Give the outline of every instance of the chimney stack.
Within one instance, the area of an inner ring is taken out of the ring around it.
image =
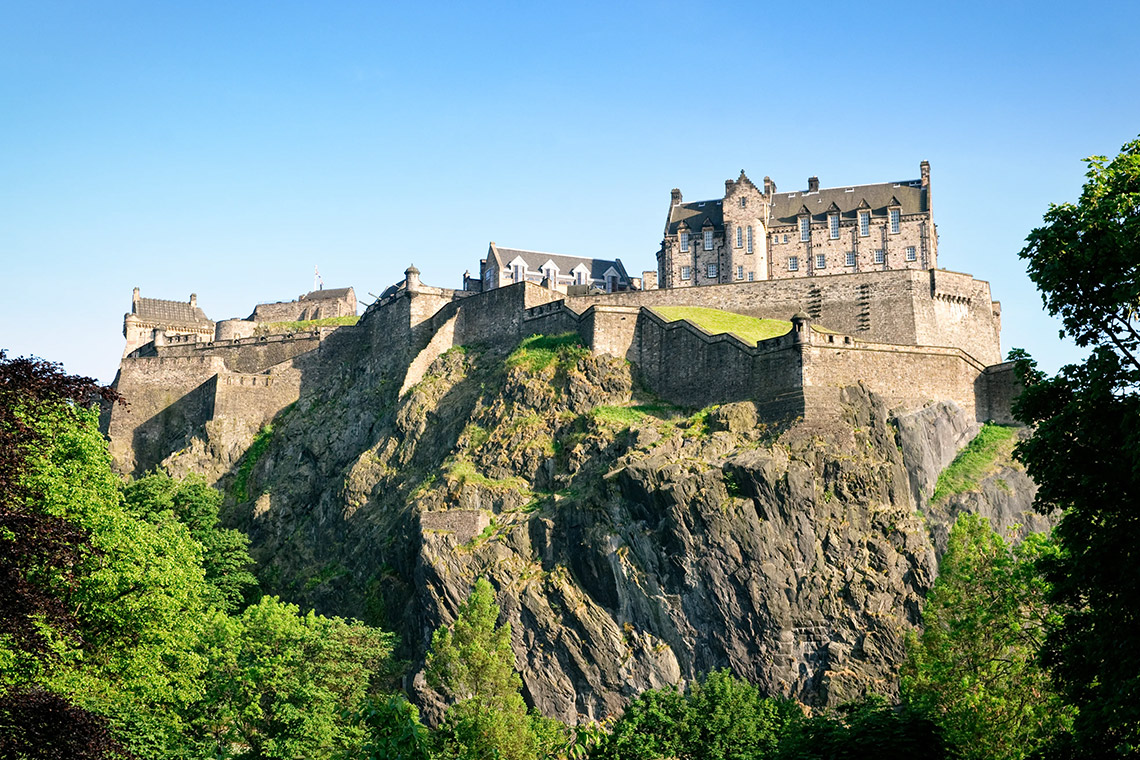
[[[679,206],[682,202],[682,194],[679,188],[673,188],[671,191],[671,196],[672,206]]]
[[[195,293],[191,293],[189,301],[191,308],[197,308],[197,297]]]
[[[776,184],[768,176],[764,176],[764,193],[767,195],[773,195],[776,191]]]
[[[819,180],[818,176],[813,176],[808,178],[808,192],[819,192]]]
[[[928,187],[930,183],[930,165],[928,161],[924,160],[920,162],[921,179],[923,187]]]

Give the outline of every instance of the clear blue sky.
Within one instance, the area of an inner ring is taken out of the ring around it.
[[[121,324],[135,285],[147,296],[185,300],[193,290],[211,319],[247,316],[256,302],[287,300],[310,289],[315,264],[329,286],[378,293],[414,261],[427,283],[457,287],[464,269],[476,270],[490,240],[516,247],[622,259],[631,270],[652,269],[672,186],[692,199],[717,197],[743,167],[756,181],[769,174],[782,190],[803,189],[810,174],[831,186],[916,178],[921,159],[931,161],[942,266],[989,280],[1004,309],[1003,348],[1026,347],[1050,370],[1081,355],[1058,338],[1016,254],[1049,204],[1077,198],[1088,154],[1112,154],[1140,132],[1140,3],[1007,3],[471,4],[343,2],[0,2],[0,257],[4,270],[0,310],[0,348],[63,362],[67,370],[112,380],[122,348]]]

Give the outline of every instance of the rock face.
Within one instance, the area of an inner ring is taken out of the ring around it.
[[[832,421],[766,427],[750,403],[735,403],[693,414],[638,397],[628,362],[569,348],[535,346],[510,354],[489,349],[454,349],[439,357],[405,395],[369,354],[326,355],[324,377],[303,387],[300,400],[218,482],[232,502],[229,521],[249,531],[265,589],[326,613],[355,616],[398,632],[410,668],[407,683],[432,719],[440,706],[419,675],[432,630],[452,619],[476,578],[484,575],[495,585],[529,699],[544,713],[570,722],[617,713],[634,694],[726,667],[773,692],[821,706],[892,689],[906,633],[920,621],[920,602],[936,575],[938,550],[956,513],[965,509],[989,515],[1002,527],[1025,521],[1034,488],[1022,472],[1008,466],[990,476],[979,491],[934,508],[924,502],[939,472],[976,431],[950,403],[896,419],[878,398],[859,386],[847,388]],[[186,461],[205,462],[211,453],[198,442],[184,455]]]

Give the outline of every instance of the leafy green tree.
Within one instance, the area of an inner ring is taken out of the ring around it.
[[[160,522],[173,519],[188,527],[191,536],[202,546],[202,563],[207,582],[212,590],[208,600],[214,606],[228,612],[236,611],[257,581],[249,569],[253,563],[248,554],[249,539],[240,531],[218,527],[222,496],[199,476],[190,476],[183,480],[177,480],[164,473],[155,473],[128,484],[124,489],[124,502],[134,515],[149,522]]]
[[[1078,203],[1049,207],[1043,226],[1032,231],[1021,253],[1050,313],[1063,319],[1062,335],[1094,350],[1085,362],[1064,367],[1056,377],[1046,378],[1022,352],[1019,364],[1026,387],[1014,407],[1017,418],[1034,428],[1033,436],[1015,451],[1038,486],[1036,508],[1045,513],[1060,511],[1061,520],[1053,532],[1061,551],[1043,566],[1051,588],[1050,599],[1064,617],[1047,635],[1044,656],[1062,693],[1080,709],[1073,726],[1076,744],[1088,755],[1140,752],[1140,649],[1136,613],[1140,606],[1140,403],[1140,311],[1140,139],[1127,144],[1113,161],[1101,156],[1088,159],[1087,179]]]
[[[188,714],[190,733],[204,755],[247,759],[278,758],[323,758],[360,753],[366,730],[350,717],[369,697],[378,694],[378,684],[390,671],[391,635],[361,624],[314,614],[300,615],[297,607],[266,596],[234,618],[215,610],[209,618],[201,642],[209,667],[203,697]]]
[[[363,760],[431,760],[431,746],[432,738],[429,731],[420,721],[418,710],[402,695],[386,695],[368,699],[354,716],[354,720],[365,729],[366,734],[361,753],[357,756]]]
[[[1057,619],[1046,601],[1048,585],[1038,572],[1037,562],[1056,555],[1056,548],[1044,535],[1031,535],[1013,548],[982,517],[964,512],[953,526],[937,579],[925,602],[922,635],[908,638],[908,659],[901,682],[904,699],[939,724],[948,743],[964,758],[1026,758],[1070,726],[1073,713],[1054,691],[1047,673],[1037,661],[1047,625]]]
[[[432,688],[439,689],[451,702],[439,731],[442,752],[451,757],[478,759],[495,757],[512,760],[550,756],[570,743],[566,731],[555,722],[528,711],[520,691],[523,683],[514,668],[514,655],[510,645],[510,624],[496,625],[500,610],[494,599],[494,592],[489,582],[480,577],[468,598],[461,606],[454,626],[442,627],[435,632],[427,659],[427,679]]]
[[[894,708],[881,697],[872,696],[840,708],[836,713],[806,717],[802,716],[788,724],[780,743],[780,760],[881,760],[894,757],[920,757],[924,760],[937,760],[951,756],[937,726],[924,715],[905,706]]]
[[[674,688],[646,690],[633,700],[605,740],[591,756],[599,758],[650,760],[656,758],[697,758],[713,760],[756,760],[775,757],[781,736],[792,715],[799,713],[799,708],[784,700],[764,698],[753,684],[735,677],[727,669],[710,673],[703,682],[694,683],[685,695]]]

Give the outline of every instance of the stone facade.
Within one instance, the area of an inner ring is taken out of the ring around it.
[[[305,321],[338,317],[357,316],[357,302],[353,288],[344,288],[316,290],[300,296],[294,301],[257,305],[249,320],[260,323]]]
[[[986,283],[958,273],[905,269],[722,285],[567,296],[529,280],[477,293],[430,287],[420,282],[418,270],[410,266],[403,281],[370,306],[355,326],[290,334],[208,341],[192,336],[169,336],[123,358],[118,383],[132,405],[111,410],[109,429],[113,456],[121,470],[139,473],[159,463],[163,455],[223,424],[242,440],[250,440],[258,428],[306,392],[318,393],[326,373],[336,366],[338,351],[369,356],[369,373],[397,398],[421,381],[432,362],[452,347],[479,344],[510,348],[526,335],[576,332],[594,353],[628,358],[643,384],[662,399],[687,406],[752,400],[765,418],[816,417],[834,412],[844,387],[861,383],[900,410],[915,410],[937,401],[953,401],[975,420],[1009,421],[1009,406],[1017,392],[1013,372],[1000,362],[1000,311]],[[794,319],[791,332],[752,346],[728,334],[710,335],[689,321],[666,321],[654,308],[672,305],[702,306],[767,318]]]
[[[189,336],[193,339],[209,339],[214,336],[215,325],[198,306],[196,294],[191,294],[188,302],[171,301],[141,297],[138,287],[133,290],[132,311],[125,314],[123,333],[126,340],[123,356],[166,335],[177,336]]]
[[[937,268],[937,236],[932,214],[930,164],[922,161],[918,180],[820,189],[818,177],[809,178],[807,190],[780,194],[767,176],[761,189],[742,172],[737,180],[726,180],[724,198],[685,203],[680,189],[673,189],[662,243],[658,255],[658,286],[668,288],[898,269],[928,270]]]

